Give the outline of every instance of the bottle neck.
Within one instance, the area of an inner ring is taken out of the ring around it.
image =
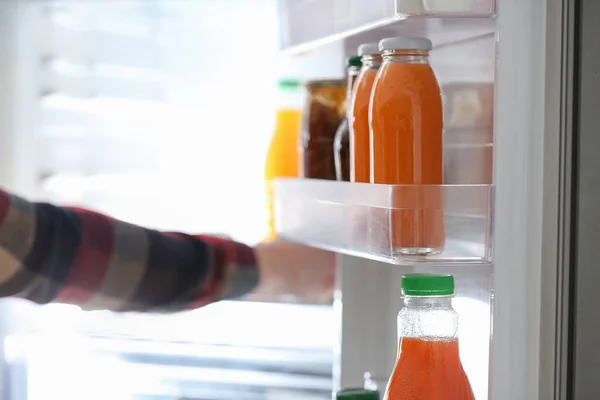
[[[382,56],[378,54],[373,54],[375,55],[362,55],[361,60],[363,65],[362,69],[378,69],[382,63],[383,58],[382,57]]]
[[[353,89],[354,84],[357,78],[360,71],[360,67],[349,67],[347,71],[347,90],[350,94]]]
[[[408,308],[417,309],[452,309],[452,296],[404,296],[404,306]]]
[[[390,63],[396,63],[419,64],[429,64],[429,52],[424,50],[413,50],[415,49],[408,50],[404,49],[402,50],[387,50],[383,52],[383,62]]]
[[[452,296],[430,296],[426,297],[418,296],[404,296],[404,306],[398,315],[398,332],[399,338],[415,338],[427,340],[453,340],[458,338],[458,317],[455,310],[452,307]]]
[[[360,72],[360,68],[358,67],[349,67],[347,71],[347,82],[346,101],[345,108],[347,111],[350,107],[350,103],[352,98],[352,94],[355,82]]]

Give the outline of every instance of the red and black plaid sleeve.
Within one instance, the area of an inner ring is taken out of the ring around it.
[[[0,190],[0,296],[18,296],[43,304],[54,302],[77,304],[86,309],[106,309],[120,311],[170,312],[196,308],[221,299],[238,297],[251,291],[258,283],[258,271],[253,250],[244,244],[206,236],[194,236],[178,233],[164,233],[139,227],[87,210],[62,208],[44,203],[31,203]]]

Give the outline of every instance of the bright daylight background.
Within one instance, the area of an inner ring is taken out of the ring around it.
[[[42,102],[39,153],[46,179],[43,187],[53,200],[81,203],[132,222],[163,229],[224,233],[244,241],[257,242],[263,234],[265,215],[262,173],[266,148],[273,126],[274,95],[278,65],[277,13],[274,0],[116,1],[69,1],[61,2],[46,18],[45,25],[51,32],[42,42],[52,52],[41,77],[47,93]]]

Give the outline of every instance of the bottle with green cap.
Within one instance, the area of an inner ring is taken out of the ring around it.
[[[336,180],[341,181],[350,181],[350,133],[348,119],[347,117],[342,120],[337,130],[334,141],[334,157],[336,173]],[[346,114],[350,106],[351,97],[355,82],[361,69],[362,63],[360,56],[352,56],[347,59],[347,77]]]
[[[336,400],[378,400],[380,399],[378,391],[369,390],[360,388],[350,388],[339,391],[336,395]]]
[[[474,400],[473,392],[459,356],[458,331],[458,315],[451,305],[454,292],[454,277],[450,275],[430,274],[410,274],[402,277],[402,289],[404,296],[404,304],[398,315],[399,354],[386,391],[384,400],[417,400],[421,399],[436,400]]]

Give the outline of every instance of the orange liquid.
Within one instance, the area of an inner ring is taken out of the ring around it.
[[[373,183],[401,185],[441,185],[443,181],[443,146],[442,142],[443,122],[442,100],[439,86],[432,69],[428,64],[417,64],[383,63],[373,88],[370,117],[371,135],[371,175]],[[392,195],[393,206],[389,217],[392,251],[407,254],[428,252],[414,249],[435,249],[431,252],[440,252],[444,246],[443,193],[441,188],[436,186],[413,186],[395,189]]]
[[[356,182],[370,182],[370,132],[368,114],[369,116],[369,106],[372,88],[377,74],[377,70],[369,69],[364,69],[360,73],[355,84],[355,88],[351,105],[351,114],[352,128],[350,141],[351,153],[351,181]]]
[[[431,341],[409,338],[403,338],[401,342],[400,354],[389,382],[385,398],[387,400],[474,400],[474,395],[459,358],[459,348],[457,340],[447,341]]]
[[[299,177],[299,164],[298,143],[300,132],[301,111],[290,109],[277,110],[275,131],[270,143],[267,154],[264,173],[266,184],[267,205],[268,219],[268,233],[266,239],[273,239],[276,235],[275,228],[273,202],[273,191],[272,182],[274,178],[281,177]]]

